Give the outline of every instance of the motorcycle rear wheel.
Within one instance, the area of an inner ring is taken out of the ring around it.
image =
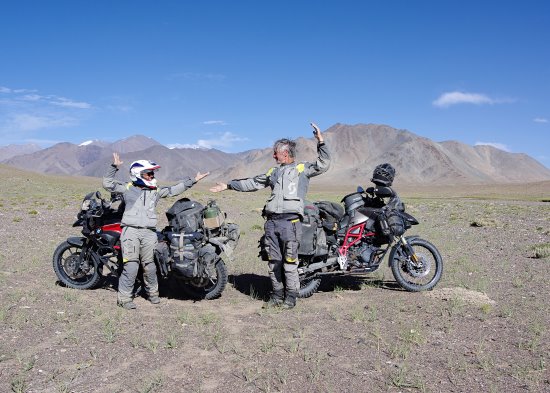
[[[220,297],[228,282],[228,275],[226,266],[222,259],[218,259],[213,268],[215,271],[215,277],[211,277],[206,283],[203,278],[197,281],[195,279],[181,284],[180,287],[184,293],[193,299],[200,300],[211,300]]]
[[[65,241],[60,244],[56,249],[53,256],[53,268],[58,278],[65,286],[76,289],[87,289],[94,288],[99,283],[101,276],[99,272],[97,263],[93,258],[89,257],[87,261],[88,265],[84,270],[80,264],[80,256],[82,249],[70,244]]]
[[[443,270],[443,261],[439,252],[435,246],[426,240],[416,237],[407,238],[409,245],[414,251],[419,261],[415,263],[412,259],[409,251],[400,246],[394,247],[391,252],[389,257],[390,265],[394,277],[400,286],[409,291],[415,292],[429,290],[433,289],[441,278]]]
[[[319,287],[321,282],[321,278],[302,277],[301,275],[300,280],[300,287],[298,295],[299,298],[306,298],[310,297],[317,291]]]

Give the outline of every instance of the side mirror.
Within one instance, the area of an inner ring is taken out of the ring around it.
[[[392,189],[388,187],[385,187],[381,186],[374,189],[374,194],[380,197],[390,197],[394,196],[394,193]]]

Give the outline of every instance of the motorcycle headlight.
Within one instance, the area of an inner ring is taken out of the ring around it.
[[[90,204],[91,200],[87,199],[88,200],[84,200],[82,204],[81,210],[86,211],[90,208]]]

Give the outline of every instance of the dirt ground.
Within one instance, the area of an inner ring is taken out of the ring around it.
[[[241,226],[242,236],[229,269],[230,283],[219,300],[193,301],[174,291],[165,292],[160,306],[153,306],[142,298],[136,299],[137,311],[127,311],[117,307],[113,280],[107,280],[103,288],[81,291],[58,285],[51,260],[55,247],[69,236],[79,235],[78,228],[71,227],[83,195],[100,187],[100,179],[56,177],[28,173],[0,166],[0,175],[8,181],[0,197],[0,392],[451,392],[550,392],[549,326],[550,260],[547,256],[550,242],[550,182],[533,187],[519,186],[437,190],[404,189],[402,195],[408,211],[422,222],[408,232],[428,239],[438,247],[444,259],[443,279],[433,291],[412,294],[398,288],[387,266],[363,277],[328,278],[322,283],[320,291],[288,311],[262,310],[269,288],[266,264],[257,259],[257,245],[263,222],[258,212],[268,195],[264,192],[245,194],[230,192],[214,195],[199,187],[185,194],[202,202],[214,196],[230,218]],[[312,190],[310,199],[338,199],[354,190]],[[162,204],[160,213],[174,201]]]

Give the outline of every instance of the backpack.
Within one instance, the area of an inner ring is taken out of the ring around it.
[[[180,232],[190,233],[198,231],[203,227],[203,220],[202,213],[204,209],[203,205],[195,201],[192,201],[187,198],[182,198],[174,203],[171,208],[166,211],[166,216],[170,225],[174,232]]]

